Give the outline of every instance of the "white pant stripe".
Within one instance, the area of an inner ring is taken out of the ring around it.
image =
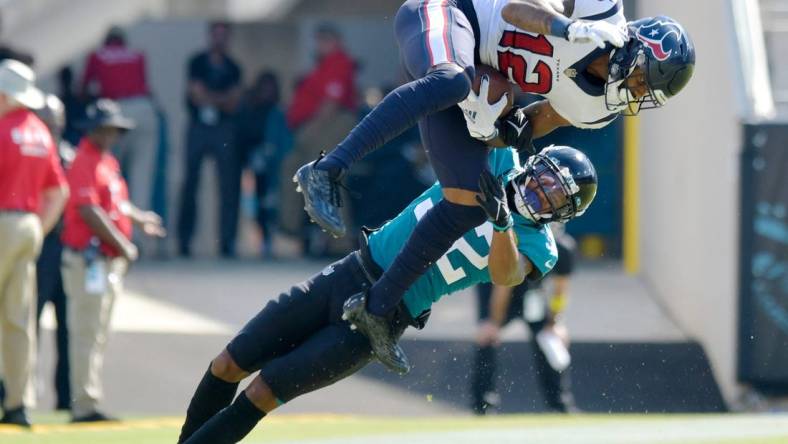
[[[431,60],[431,66],[453,61],[448,43],[448,32],[449,32],[447,19],[448,7],[445,0],[426,0],[424,3],[424,15],[426,18],[425,26],[427,30],[427,45]]]

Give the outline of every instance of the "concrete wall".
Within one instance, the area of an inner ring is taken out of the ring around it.
[[[711,360],[718,381],[728,401],[732,401],[739,392],[735,382],[737,289],[738,189],[738,169],[740,145],[740,127],[737,115],[736,68],[728,1],[710,0],[695,3],[678,0],[647,1],[641,0],[638,4],[640,16],[667,14],[682,23],[694,39],[697,49],[697,62],[695,77],[685,90],[662,110],[643,112],[641,119],[641,163],[640,167],[642,274],[671,315],[688,335],[702,343]]]

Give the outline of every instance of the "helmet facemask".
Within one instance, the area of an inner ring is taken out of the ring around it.
[[[655,91],[649,78],[651,59],[645,55],[645,48],[634,36],[625,48],[615,50],[611,56],[608,78],[605,90],[607,110],[616,111],[626,116],[634,116],[644,109],[652,109],[662,107],[667,101],[667,96],[661,91]],[[638,67],[643,74],[647,93],[638,99],[627,85],[627,79],[634,74]]]
[[[565,222],[582,213],[578,211],[578,200],[574,195],[580,190],[567,167],[561,168],[547,156],[535,155],[530,158],[524,166],[525,170],[509,182],[509,188],[508,192],[510,205],[522,216],[538,224],[545,224],[550,222],[559,221]]]

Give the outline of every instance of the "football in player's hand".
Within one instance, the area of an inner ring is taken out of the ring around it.
[[[476,73],[472,86],[473,90],[476,94],[480,94],[481,79],[486,74],[489,79],[489,90],[487,99],[489,104],[495,104],[504,94],[508,93],[508,103],[500,115],[504,115],[509,112],[513,105],[514,95],[514,90],[512,85],[505,76],[490,66],[484,65],[477,65],[475,69]]]

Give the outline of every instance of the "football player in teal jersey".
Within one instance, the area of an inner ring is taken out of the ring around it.
[[[230,342],[212,362],[199,384],[188,408],[179,443],[234,443],[240,441],[269,412],[300,395],[327,386],[356,372],[374,359],[368,338],[342,318],[344,312],[365,307],[364,293],[390,265],[423,214],[442,198],[441,186],[436,183],[418,197],[396,217],[377,230],[362,232],[362,247],[268,303]],[[593,165],[583,153],[570,147],[550,147],[528,159],[522,168],[514,149],[495,149],[489,156],[489,169],[480,176],[478,202],[488,216],[488,221],[466,233],[408,290],[392,321],[391,329],[401,335],[407,327],[424,328],[432,303],[446,295],[482,282],[513,286],[527,279],[539,279],[554,266],[557,256],[555,241],[547,223],[572,219],[587,210],[596,193],[597,179]],[[259,375],[235,398],[238,382],[257,370]]]

